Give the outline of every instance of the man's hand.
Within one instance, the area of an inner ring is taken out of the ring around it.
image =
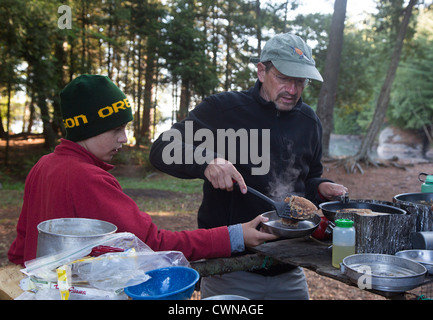
[[[229,191],[233,191],[233,180],[237,182],[242,193],[246,194],[247,190],[246,185],[242,176],[237,170],[232,163],[224,159],[220,158],[216,158],[208,164],[204,172],[205,176],[211,183],[215,189],[221,189]]]
[[[267,222],[269,219],[260,215],[254,219],[249,222],[242,224],[243,234],[244,239],[245,247],[254,247],[259,245],[267,241],[270,241],[278,239],[278,236],[272,234],[257,230],[258,225],[262,222]]]
[[[324,182],[318,185],[320,186],[318,187],[320,194],[324,197],[329,200],[334,200],[336,197],[341,196],[348,192],[348,188],[342,185],[334,183],[328,182]]]

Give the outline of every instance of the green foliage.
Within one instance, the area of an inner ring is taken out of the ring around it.
[[[65,133],[60,120],[58,94],[65,84],[82,72],[108,74],[131,98],[132,104],[136,109],[136,122],[149,116],[149,109],[156,105],[155,122],[163,118],[161,114],[179,106],[165,103],[167,92],[174,92],[175,85],[184,84],[188,91],[188,106],[191,108],[206,95],[223,90],[238,90],[250,88],[256,80],[256,71],[249,58],[258,54],[258,38],[262,45],[274,33],[293,32],[306,39],[314,48],[314,57],[319,70],[324,70],[331,16],[318,13],[298,16],[292,20],[287,20],[286,14],[297,7],[299,1],[291,0],[282,2],[260,1],[260,12],[256,1],[238,0],[231,1],[189,0],[128,0],[93,1],[71,0],[60,1],[44,0],[1,0],[0,5],[0,122],[6,124],[6,94],[9,87],[14,95],[18,92],[27,96],[25,106],[12,102],[11,119],[26,122],[44,121],[45,130],[51,129],[56,139]],[[388,65],[390,53],[402,14],[403,0],[377,1],[378,9],[377,15],[368,17],[363,24],[354,25],[347,20],[335,110],[335,133],[359,133],[364,131],[371,120],[376,99]],[[405,49],[405,62],[401,64],[393,92],[392,107],[389,114],[390,120],[401,126],[414,127],[432,120],[428,83],[430,83],[431,39],[426,36],[424,40],[418,34],[421,26],[428,25],[428,19],[418,24],[412,23]],[[56,11],[62,3],[72,7],[72,29],[59,29],[56,24],[60,14]],[[314,107],[317,103],[321,83],[313,82],[304,92],[304,101]],[[147,110],[139,108],[145,100]],[[423,121],[416,121],[415,112]],[[137,141],[149,138],[136,136]],[[410,78],[412,86],[404,85]],[[135,135],[140,135],[142,131],[134,130]],[[432,34],[432,29],[423,32]],[[150,72],[155,65],[155,73]]]
[[[357,134],[365,132],[370,122],[373,111],[375,87],[382,83],[382,78],[380,74],[375,73],[375,62],[378,56],[374,53],[375,43],[366,37],[367,30],[357,30],[353,26],[348,25],[345,30],[345,34],[339,79],[339,85],[336,100],[336,106],[334,112],[335,133],[340,134]],[[371,76],[376,74],[376,77]]]
[[[194,17],[198,9],[195,1],[185,0],[178,0],[173,3],[171,13],[172,17],[171,21],[167,24],[167,41],[168,52],[166,60],[168,70],[171,72],[174,83],[180,80],[189,82],[191,91],[201,96],[205,96],[213,91],[218,83],[215,72],[215,68],[212,64],[210,58],[206,53],[207,40],[206,39],[206,33],[200,29]]]
[[[420,15],[419,31],[408,50],[406,60],[400,64],[398,70],[392,93],[392,101],[388,113],[390,122],[405,129],[418,129],[431,126],[433,122],[433,92],[432,88],[433,78],[433,37],[431,36],[433,32],[433,12],[426,12]]]
[[[123,189],[153,189],[186,193],[188,194],[195,193],[201,193],[202,190],[203,180],[197,179],[181,179],[170,176],[163,174],[159,174],[155,176],[151,175],[141,178],[132,178],[119,176],[117,178]]]

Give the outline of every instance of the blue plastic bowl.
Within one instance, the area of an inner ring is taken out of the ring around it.
[[[151,277],[151,278],[140,284],[128,287],[124,289],[125,293],[134,300],[188,300],[193,294],[195,285],[198,281],[200,276],[196,270],[186,267],[167,267],[165,268],[156,269],[145,273]]]

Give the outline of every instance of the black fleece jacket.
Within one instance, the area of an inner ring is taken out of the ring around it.
[[[274,103],[266,101],[260,96],[261,83],[257,81],[254,87],[247,91],[219,93],[208,97],[193,110],[186,119],[176,124],[168,131],[160,135],[151,148],[150,161],[158,169],[176,177],[189,179],[196,178],[204,179],[203,190],[203,198],[198,215],[198,224],[201,229],[246,222],[265,212],[273,210],[267,203],[251,194],[243,195],[238,189],[231,192],[214,189],[203,174],[207,164],[193,155],[203,154],[201,147],[207,146],[210,151],[208,161],[220,155],[231,161],[242,175],[246,184],[279,201],[283,201],[286,196],[291,193],[306,197],[317,204],[322,201],[318,193],[318,185],[322,182],[331,180],[321,178],[323,168],[321,163],[322,149],[322,127],[319,119],[313,110],[300,99],[296,106],[289,112],[278,111]],[[218,149],[217,143],[222,143],[221,132],[230,133],[230,129],[240,137],[234,147],[225,141],[226,149]],[[168,156],[180,151],[182,152],[182,159],[177,158],[177,163],[169,163]],[[213,140],[205,137],[212,131]],[[252,174],[254,168],[259,170],[259,174]],[[172,138],[181,135],[183,138],[176,139]],[[184,141],[193,143],[188,145]]]

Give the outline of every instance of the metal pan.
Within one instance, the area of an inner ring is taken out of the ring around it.
[[[370,209],[375,212],[379,212],[393,214],[406,214],[406,211],[399,208],[384,204],[380,204],[365,202],[361,200],[351,200],[345,203],[340,201],[326,202],[319,205],[319,207],[322,211],[326,218],[331,221],[335,221],[335,216],[338,210],[350,208],[363,209]]]
[[[275,211],[268,211],[270,212],[263,213],[262,216],[266,217],[270,220],[262,224],[263,229],[268,232],[283,238],[299,238],[311,235],[315,230],[318,226],[321,220],[320,216],[317,213],[312,219],[301,220],[297,222],[295,226],[289,226],[282,223],[280,218]]]
[[[396,253],[395,255],[399,257],[405,258],[419,263],[426,267],[427,270],[430,275],[433,275],[433,250],[404,250]]]
[[[356,254],[344,258],[341,264],[341,271],[347,275],[351,281],[360,286],[360,282],[367,287],[368,285],[372,289],[387,292],[403,292],[411,290],[423,284],[427,271],[424,266],[416,262],[403,258],[392,255],[380,254]]]
[[[431,206],[433,205],[433,193],[403,193],[405,194],[400,194],[393,197],[393,201],[397,203],[405,202],[409,202],[410,203]]]

